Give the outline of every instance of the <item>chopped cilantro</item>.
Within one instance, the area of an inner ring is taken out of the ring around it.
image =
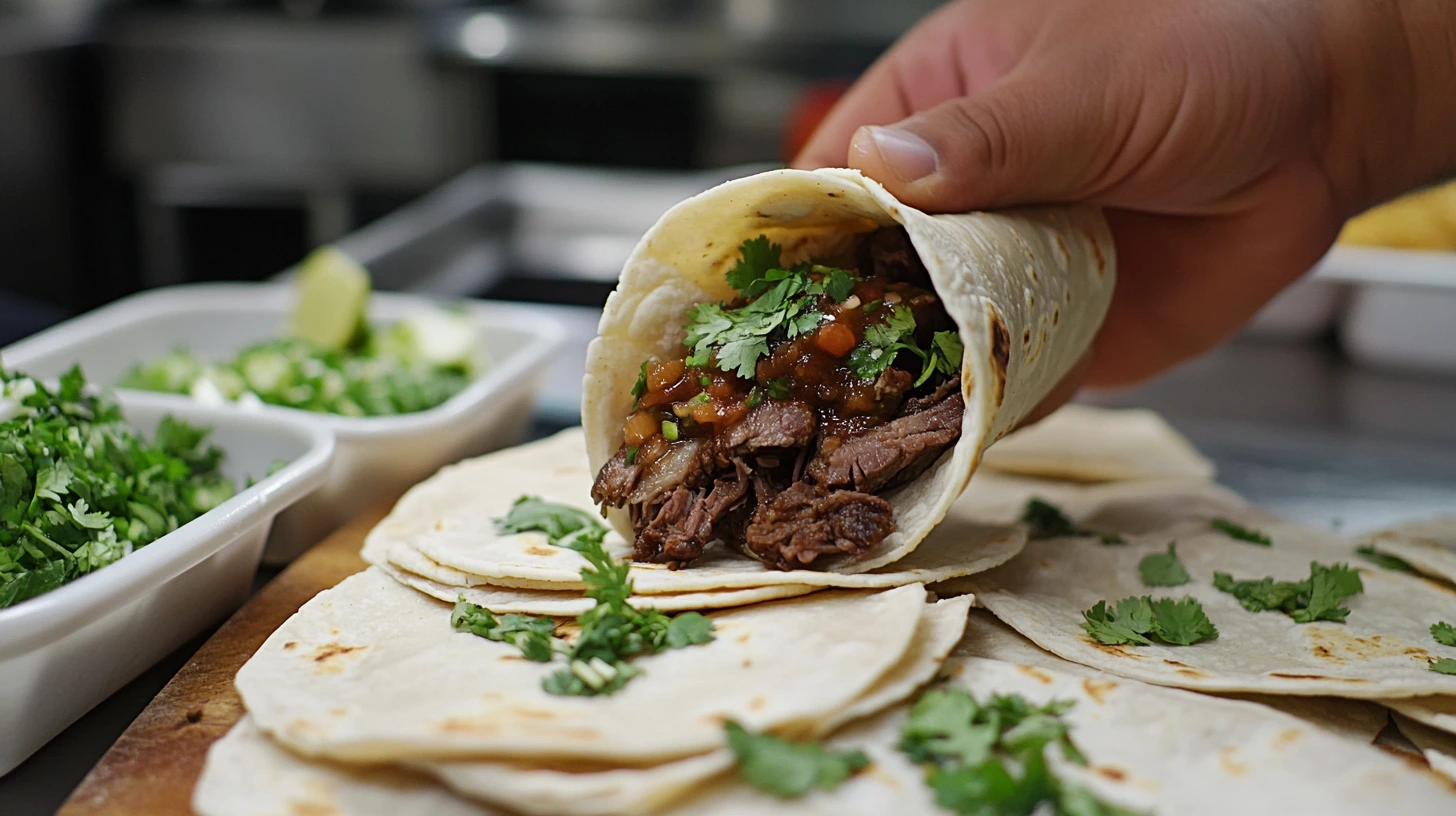
[[[1434,624],[1430,627],[1430,632],[1434,640],[1441,645],[1456,647],[1456,628],[1446,622],[1442,621]]]
[[[873,314],[879,311],[883,304],[882,300],[877,299],[872,301],[871,301],[863,306],[864,312],[867,314]]]
[[[1216,518],[1211,521],[1211,528],[1225,534],[1234,539],[1265,546],[1272,546],[1272,541],[1269,536],[1259,531],[1250,529],[1224,518]]]
[[[840,269],[829,269],[825,270],[821,267],[816,267],[816,271],[824,270],[823,282],[825,293],[836,302],[842,303],[848,298],[855,284],[855,279],[848,271]]]
[[[462,594],[451,613],[450,626],[457,631],[468,632],[490,640],[507,643],[516,646],[527,659],[538,662],[548,662],[552,659],[555,624],[550,618],[508,613],[498,618],[487,609],[467,601]]]
[[[740,245],[739,250],[741,258],[727,274],[726,279],[728,284],[739,291],[743,297],[754,297],[768,287],[764,279],[767,272],[780,266],[782,249],[780,245],[771,243],[765,234],[746,240]]]
[[[12,606],[116,561],[189,522],[233,496],[235,485],[218,470],[224,453],[205,443],[209,432],[168,416],[161,420],[150,442],[125,421],[122,410],[109,396],[86,393],[86,380],[78,366],[62,375],[54,391],[29,376],[0,370],[0,405],[10,406],[0,424],[0,608]]]
[[[1169,542],[1166,553],[1151,554],[1140,560],[1138,567],[1143,583],[1147,586],[1164,587],[1179,586],[1189,582],[1190,578],[1183,564],[1177,555],[1175,542]]]
[[[994,696],[982,704],[962,689],[935,689],[920,695],[902,729],[899,747],[912,762],[927,766],[926,782],[940,807],[967,816],[993,816],[1000,814],[1054,813],[1060,816],[1123,816],[1126,812],[1109,807],[1084,790],[1062,782],[1049,769],[1046,758],[1047,746],[1056,745],[1067,760],[1083,766],[1088,762],[1072,742],[1063,716],[1074,704],[1070,701],[1055,701],[1037,707],[1019,695]]]
[[[1111,645],[1149,645],[1154,638],[1170,645],[1188,645],[1218,638],[1218,630],[1207,617],[1198,601],[1191,597],[1175,600],[1168,598],[1154,600],[1148,596],[1123,598],[1110,611],[1105,601],[1100,601],[1090,609],[1083,612],[1085,631],[1100,643]]]
[[[1066,537],[1098,537],[1104,545],[1123,545],[1127,543],[1125,538],[1116,533],[1095,531],[1077,527],[1065,513],[1056,506],[1037,497],[1033,497],[1026,502],[1020,521],[1031,527],[1030,536],[1035,539]]]
[[[863,341],[851,351],[845,359],[845,364],[861,378],[867,380],[875,380],[890,366],[900,351],[909,351],[924,359],[926,353],[915,345],[914,334],[916,323],[912,310],[903,304],[897,304],[886,316],[884,324],[872,324],[865,328]]]
[[[1234,596],[1247,611],[1254,612],[1277,610],[1283,612],[1299,623],[1318,621],[1344,622],[1350,610],[1342,605],[1346,599],[1363,592],[1363,585],[1357,571],[1342,563],[1326,566],[1311,561],[1309,578],[1298,582],[1276,581],[1271,577],[1255,580],[1235,580],[1228,573],[1217,572],[1214,576],[1214,588]]]
[[[699,382],[700,386],[705,387],[711,386],[713,382],[711,376],[707,375],[701,375],[699,378]]]
[[[497,622],[477,614],[471,621],[500,638],[469,628],[484,637],[513,643],[532,659],[539,659],[510,637],[527,640],[535,634],[516,635],[516,631],[547,632],[547,648],[564,654],[569,663],[543,680],[543,689],[552,694],[585,696],[612,694],[641,671],[625,661],[635,656],[710,642],[713,638],[713,622],[695,611],[671,617],[655,609],[640,610],[627,603],[633,592],[629,562],[614,560],[604,545],[608,529],[595,517],[577,508],[525,496],[517,499],[506,516],[495,523],[502,533],[545,532],[551,544],[579,552],[588,563],[580,572],[586,596],[596,602],[593,607],[576,618],[581,632],[569,646],[550,637],[543,619],[506,615]],[[538,645],[531,644],[535,654],[542,654]],[[513,619],[510,631],[505,631],[508,619]]]
[[[1412,572],[1416,571],[1411,565],[1401,558],[1376,551],[1371,545],[1357,547],[1356,553],[1366,560],[1386,570]]]
[[[641,397],[645,394],[647,386],[647,372],[648,360],[644,360],[639,370],[639,375],[631,391],[631,393],[634,398],[634,409],[640,402]]]
[[[915,382],[916,387],[924,384],[936,371],[950,377],[959,373],[963,355],[963,347],[957,333],[953,331],[942,331],[934,333],[931,350],[920,375]]]
[[[756,386],[751,389],[746,401],[748,408],[755,408],[762,404],[763,398],[763,392]]]
[[[770,734],[752,733],[731,720],[724,724],[727,743],[735,758],[739,775],[747,783],[778,798],[789,799],[800,797],[815,789],[832,790],[869,764],[869,760],[862,751],[833,751],[816,742],[792,742]]]
[[[775,378],[767,384],[767,391],[770,398],[782,400],[792,397],[791,382],[787,376]]]
[[[1431,661],[1428,665],[1430,670],[1438,673],[1450,675],[1456,675],[1456,659],[1448,658],[1438,658]]]
[[[633,446],[627,448],[624,461],[626,465],[630,466],[634,464],[637,457],[640,451],[639,447]]]
[[[768,353],[768,337],[781,329],[791,338],[810,332],[821,323],[824,315],[816,310],[815,297],[822,292],[823,284],[814,283],[805,271],[771,269],[761,279],[773,285],[743,307],[728,309],[724,304],[700,303],[689,309],[685,344],[690,350],[689,365],[705,365],[715,356],[719,370],[731,372],[744,379],[752,379],[758,359]]]

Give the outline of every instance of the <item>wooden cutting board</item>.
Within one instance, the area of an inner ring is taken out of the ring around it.
[[[190,798],[210,745],[237,722],[244,710],[233,685],[234,675],[270,634],[310,598],[367,566],[358,556],[365,536],[387,512],[388,505],[355,520],[303,555],[268,584],[224,624],[149,704],[81,783],[58,812],[62,816],[191,816]]]

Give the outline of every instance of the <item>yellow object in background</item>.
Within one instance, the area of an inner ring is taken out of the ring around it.
[[[1339,244],[1426,250],[1456,250],[1456,183],[1448,183],[1399,198],[1362,213],[1346,223],[1338,239]]]

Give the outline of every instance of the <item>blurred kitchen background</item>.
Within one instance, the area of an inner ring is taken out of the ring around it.
[[[219,0],[0,0],[0,344],[140,289],[180,282],[265,279],[285,271],[312,247],[335,241],[371,269],[379,288],[538,302],[573,331],[575,350],[558,361],[541,410],[561,423],[574,420],[582,351],[624,259],[640,233],[673,203],[718,181],[787,161],[847,83],[937,2],[931,0]],[[1201,416],[1456,442],[1456,302],[1456,255],[1433,253],[1430,265],[1405,268],[1397,287],[1377,262],[1331,264],[1272,304],[1236,343],[1130,394],[1097,396],[1098,401],[1144,403],[1168,410],[1185,430]]]

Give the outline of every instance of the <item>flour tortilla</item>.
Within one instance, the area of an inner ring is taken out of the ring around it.
[[[453,603],[461,598],[499,614],[512,613],[561,617],[576,616],[590,609],[596,603],[579,592],[525,589],[493,586],[486,584],[472,586],[443,583],[396,566],[394,561],[375,566],[400,583],[441,601]],[[822,588],[789,584],[732,590],[651,595],[633,595],[628,601],[638,608],[653,608],[666,612],[728,608],[807,594]],[[407,550],[406,561],[429,561],[413,551]]]
[[[1456,584],[1456,517],[1447,516],[1413,522],[1369,534],[1363,538],[1362,543],[1369,545],[1379,553],[1396,557],[1405,561],[1418,571],[1432,578]]]
[[[1398,714],[1425,725],[1456,736],[1456,696],[1440,695],[1433,696],[1413,697],[1382,701]],[[1434,647],[1438,657],[1450,657],[1453,649],[1446,647]]]
[[[1116,679],[1115,675],[1066,660],[1042,649],[984,610],[972,610],[964,636],[952,653],[957,656],[995,659],[1033,668],[1041,668],[1101,681]],[[1388,721],[1387,710],[1375,703],[1329,697],[1279,697],[1255,694],[1232,695],[1232,698],[1270,707],[1365,745],[1373,743]],[[1139,681],[1118,679],[1123,684],[1135,684]],[[1168,693],[1194,694],[1190,692],[1168,691]]]
[[[579,571],[588,563],[579,553],[550,545],[544,533],[498,534],[494,520],[504,516],[518,496],[531,495],[596,513],[590,498],[591,473],[584,460],[581,431],[572,429],[545,440],[448,467],[411,490],[365,540],[364,560],[412,568],[399,549],[412,549],[426,560],[449,570],[446,583],[571,591],[584,590]],[[632,564],[634,590],[640,594],[687,593],[786,585],[880,588],[932,582],[982,571],[1007,562],[1025,543],[1025,530],[1010,525],[990,524],[963,513],[953,512],[914,553],[890,566],[853,574],[816,570],[770,571],[757,561],[727,547],[715,546],[690,569],[672,570],[661,564]],[[617,559],[630,559],[632,548],[615,530],[608,534],[604,547]]]
[[[1423,755],[1431,770],[1456,783],[1456,735],[1426,725],[1397,713],[1394,718],[1398,729]]]
[[[226,735],[212,745],[192,798],[192,807],[199,816],[399,816],[403,814],[427,814],[431,816],[506,816],[499,812],[451,794],[425,776],[393,768],[359,767],[304,760],[273,743],[246,715]]]
[[[1279,611],[1252,613],[1244,610],[1233,596],[1212,588],[1213,572],[1226,571],[1238,579],[1300,580],[1308,576],[1310,560],[1330,555],[1348,560],[1349,544],[1335,535],[1275,522],[1264,526],[1275,546],[1257,546],[1208,531],[1197,532],[1185,525],[1158,533],[1131,537],[1127,546],[1106,546],[1090,539],[1053,539],[1030,542],[1023,554],[1004,567],[965,582],[982,605],[1039,646],[1071,661],[1147,682],[1206,691],[1377,698],[1456,693],[1456,677],[1431,672],[1426,665],[1436,648],[1427,630],[1433,620],[1456,620],[1456,595],[1411,576],[1352,563],[1359,570],[1366,591],[1346,601],[1351,611],[1345,624],[1326,622],[1299,624]],[[1108,646],[1096,643],[1081,629],[1082,613],[1101,599],[1111,603],[1125,597],[1145,594],[1157,597],[1196,597],[1220,633],[1219,639],[1188,646]],[[1164,550],[1173,538],[1192,582],[1172,588],[1144,587],[1136,565],[1143,556]]]
[[[652,812],[689,789],[731,767],[732,755],[724,748],[707,754],[647,768],[560,769],[487,762],[443,762],[417,763],[416,767],[435,776],[462,795],[493,803],[530,816],[606,816]],[[898,662],[854,703],[815,724],[807,734],[818,738],[853,720],[872,715],[903,700],[933,678],[964,630],[970,598],[957,598],[926,605],[911,645]]]
[[[1157,413],[1143,409],[1108,409],[1070,403],[1037,423],[1013,432],[985,451],[982,468],[1039,478],[1083,482],[1171,479],[1213,479],[1215,466]]]
[[[401,585],[372,568],[313,598],[270,637],[237,675],[236,686],[256,723],[286,747],[304,754],[358,762],[428,759],[574,760],[647,765],[710,751],[722,744],[721,719],[729,716],[752,728],[790,732],[829,717],[863,695],[909,648],[924,606],[924,588],[914,584],[883,593],[827,592],[715,614],[716,638],[709,644],[667,651],[633,661],[644,672],[621,691],[603,699],[546,695],[539,684],[563,663],[526,662],[514,647],[450,629],[449,606]]]
[[[1440,813],[1456,806],[1451,790],[1431,774],[1385,752],[1330,735],[1299,720],[1259,706],[1116,681],[1103,682],[1047,669],[1032,670],[995,660],[951,658],[942,669],[952,685],[968,688],[979,700],[995,694],[1020,694],[1038,705],[1056,699],[1076,702],[1067,715],[1073,740],[1091,762],[1086,770],[1052,758],[1057,772],[1108,801],[1152,815],[1219,816],[1229,813],[1277,816],[1306,812],[1337,816],[1374,813]],[[771,798],[728,774],[665,812],[668,816],[770,816],[806,814],[829,816],[944,816],[924,782],[924,773],[895,748],[908,707],[903,705],[855,723],[827,741],[833,749],[864,749],[874,764],[836,789],[787,802]],[[361,775],[342,775],[334,767],[272,749],[260,732],[242,733],[285,769],[274,769],[257,762],[224,764],[211,757],[196,798],[225,782],[241,801],[299,801],[319,788],[349,787],[345,795],[363,805],[346,813],[362,816],[402,813],[492,814],[490,810],[447,810],[438,805],[439,790],[402,791]],[[198,806],[202,816],[259,816],[289,811],[253,809],[213,810]]]
[[[952,452],[915,481],[885,496],[895,507],[896,532],[858,560],[829,564],[831,570],[858,572],[892,563],[910,554],[945,515],[975,469],[986,446],[1012,430],[1066,374],[1090,344],[1106,312],[1115,283],[1114,244],[1099,209],[1083,207],[1031,208],[1013,211],[931,216],[902,204],[877,183],[850,169],[778,170],[728,182],[673,207],[645,234],[625,265],[619,285],[608,299],[596,338],[589,347],[581,410],[593,475],[623,443],[622,424],[632,410],[632,390],[644,359],[681,357],[686,312],[694,304],[730,300],[737,295],[724,279],[744,240],[763,234],[783,247],[783,262],[789,265],[847,248],[854,235],[903,224],[958,332],[964,348],[962,380],[966,404],[962,436]],[[625,511],[612,511],[611,518],[624,538],[633,536]]]
[[[1109,802],[1149,814],[1212,815],[1315,813],[1326,814],[1433,813],[1456,807],[1450,788],[1427,773],[1380,751],[1324,732],[1293,717],[1246,703],[1111,680],[1104,682],[1040,668],[1032,670],[995,660],[952,658],[944,665],[949,685],[966,687],[980,700],[995,694],[1020,694],[1038,705],[1055,699],[1076,701],[1067,716],[1073,740],[1090,761],[1088,769],[1055,760],[1057,772]],[[729,777],[667,813],[701,816],[775,816],[782,814],[944,816],[923,781],[923,772],[895,748],[906,711],[903,706],[841,732],[831,741],[835,748],[863,748],[875,764],[834,791],[788,802],[774,801]]]

